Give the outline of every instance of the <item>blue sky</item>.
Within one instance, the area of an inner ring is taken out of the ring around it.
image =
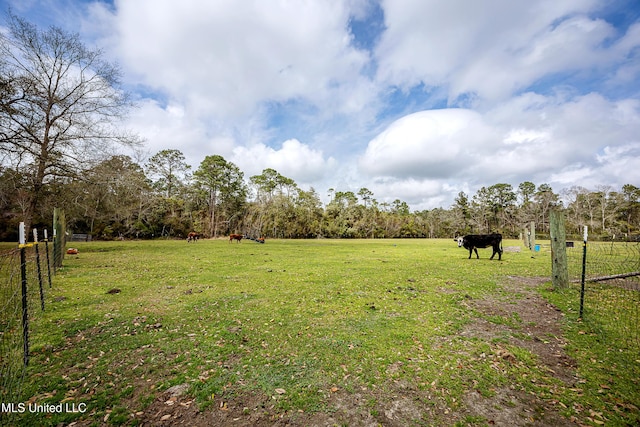
[[[366,186],[379,202],[405,201],[415,210],[450,206],[460,190],[472,196],[481,187],[505,182],[516,188],[523,181],[549,184],[558,193],[578,186],[593,190],[608,186],[617,191],[624,184],[640,185],[640,3],[636,0],[453,0],[308,0],[242,0],[117,0],[112,2],[81,0],[0,0],[0,5],[42,27],[55,25],[80,34],[89,46],[101,46],[109,59],[122,65],[125,86],[139,101],[126,124],[146,139],[145,153],[148,157],[167,147],[181,150],[195,169],[206,155],[218,154],[237,164],[248,177],[272,167],[306,189],[313,186],[326,202],[328,189],[356,192]]]

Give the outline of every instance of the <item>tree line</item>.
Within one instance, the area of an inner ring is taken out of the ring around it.
[[[127,238],[183,237],[192,230],[211,237],[240,232],[253,237],[304,238],[350,238],[449,237],[459,234],[499,231],[509,237],[517,237],[524,225],[534,221],[539,232],[548,232],[549,211],[553,208],[566,210],[569,233],[580,233],[583,225],[590,226],[592,236],[598,234],[607,238],[638,235],[640,225],[640,190],[630,183],[618,188],[602,185],[594,190],[575,186],[556,194],[549,185],[523,182],[515,190],[510,184],[500,183],[482,188],[472,195],[459,192],[452,207],[411,212],[407,203],[398,199],[390,203],[377,201],[370,190],[327,189],[331,199],[325,206],[315,189],[303,190],[291,179],[270,168],[246,179],[239,168],[219,155],[208,155],[193,173],[180,150],[169,149],[158,152],[143,164],[121,154],[121,147],[134,148],[142,143],[139,137],[123,128],[122,123],[133,103],[121,83],[121,72],[118,66],[105,60],[102,50],[87,48],[76,34],[70,34],[54,26],[43,30],[8,11],[6,31],[0,32],[0,213],[0,239],[16,241],[19,222],[25,222],[26,228],[49,226],[54,206],[64,209],[69,229],[104,239]]]
[[[54,207],[64,208],[68,228],[78,233],[87,233],[98,239],[135,238],[183,238],[193,230],[207,237],[225,236],[231,233],[241,233],[256,238],[446,238],[458,234],[500,232],[507,237],[518,237],[524,226],[534,221],[538,233],[548,233],[550,209],[562,209],[565,213],[568,234],[580,236],[584,225],[588,226],[592,237],[624,239],[640,234],[640,188],[628,183],[618,190],[604,185],[592,190],[573,186],[556,194],[549,185],[524,182],[514,189],[511,184],[500,183],[480,188],[473,196],[460,192],[451,207],[412,212],[406,202],[397,199],[390,203],[378,201],[369,189],[363,187],[358,192],[328,189],[329,202],[324,205],[315,189],[302,189],[291,179],[270,168],[247,179],[238,166],[219,155],[208,155],[193,172],[180,150],[168,149],[157,153],[142,165],[123,155],[114,155],[72,178],[59,178],[47,182],[35,212],[34,224],[48,225]],[[0,220],[0,239],[13,239],[18,225],[29,208],[26,182],[31,178],[29,173],[3,167],[0,171],[0,209],[5,213]]]

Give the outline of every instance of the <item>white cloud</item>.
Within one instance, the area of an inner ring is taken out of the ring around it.
[[[492,144],[492,131],[484,124],[480,115],[474,111],[461,109],[446,109],[423,111],[406,116],[396,121],[370,142],[360,162],[361,170],[371,176],[380,175],[402,177],[439,178],[457,174],[460,169],[469,163],[474,156],[488,144]]]
[[[114,19],[115,34],[123,63],[129,73],[142,83],[166,93],[172,98],[184,100],[192,114],[214,114],[220,117],[238,117],[253,112],[259,103],[266,100],[285,100],[298,97],[321,101],[325,94],[343,86],[345,82],[355,79],[368,60],[367,55],[350,46],[350,38],[346,28],[349,12],[344,2],[336,0],[323,2],[266,2],[257,0],[241,2],[226,0],[211,2],[188,0],[178,3],[168,0],[141,0],[137,1],[118,1]]]
[[[640,185],[640,155],[640,141],[615,147],[606,146],[600,154],[596,156],[599,166],[597,172],[591,177],[594,183],[598,185],[607,184],[616,186],[620,189],[623,184],[635,183],[635,185]]]
[[[165,149],[179,149],[185,156],[186,160],[194,169],[198,167],[200,163],[206,155],[215,154],[226,156],[230,155],[236,142],[234,138],[228,134],[218,125],[219,132],[213,134],[196,118],[187,114],[183,106],[176,104],[169,104],[164,108],[152,99],[140,103],[138,108],[132,112],[127,125],[135,129],[146,142],[145,145],[149,156]]]
[[[397,199],[407,202],[413,209],[417,210],[430,209],[438,207],[446,206],[450,199],[449,194],[453,188],[441,180],[424,178],[408,178],[404,179],[392,178],[376,179],[369,188],[374,194],[374,198],[379,201],[383,201],[389,203]]]
[[[609,101],[597,94],[591,94],[573,99],[568,102],[561,98],[524,94],[489,111],[482,113],[461,109],[432,110],[411,114],[396,121],[380,134],[371,140],[359,164],[362,171],[369,175],[375,184],[374,195],[395,198],[403,195],[418,206],[449,206],[459,191],[477,191],[480,187],[509,182],[515,189],[520,182],[531,181],[537,184],[548,183],[556,186],[555,191],[574,184],[587,186],[608,183],[619,185],[640,181],[640,102],[636,100]]]
[[[247,178],[254,175],[261,174],[264,169],[271,168],[283,175],[294,180],[299,184],[308,184],[325,178],[335,168],[335,158],[325,158],[321,150],[314,149],[293,138],[284,142],[279,150],[274,149],[263,144],[258,144],[248,147],[239,146],[235,148],[230,159],[244,171]]]
[[[611,61],[611,55],[603,54],[602,44],[615,33],[612,26],[602,20],[589,18],[587,14],[597,6],[597,1],[561,2],[553,0],[530,2],[526,1],[494,0],[479,2],[473,0],[445,2],[437,0],[386,0],[384,4],[387,29],[376,52],[376,56],[380,64],[379,77],[381,81],[405,87],[423,82],[428,86],[448,86],[451,100],[469,91],[488,99],[503,99],[548,74],[606,65]]]
[[[536,129],[519,128],[509,131],[504,140],[504,144],[508,145],[534,144],[538,141],[549,140],[550,135],[548,131],[544,131]]]
[[[484,119],[504,135],[503,143],[495,154],[499,162],[493,162],[487,158],[485,169],[487,173],[498,163],[502,169],[518,175],[529,174],[536,177],[547,176],[571,165],[594,163],[595,154],[612,141],[617,145],[637,141],[637,133],[640,128],[640,103],[632,100],[610,101],[597,94],[590,94],[567,101],[561,98],[532,96],[526,94],[483,114]],[[524,135],[534,135],[524,144],[513,144],[514,132]]]

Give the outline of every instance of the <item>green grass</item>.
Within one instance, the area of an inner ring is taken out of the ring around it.
[[[611,321],[611,312],[585,311],[587,322],[579,318],[579,289],[574,286],[560,292],[551,292],[547,290],[544,294],[549,300],[568,314],[565,333],[570,343],[568,350],[580,362],[578,368],[580,401],[575,405],[591,415],[591,420],[609,420],[609,425],[640,425],[640,352],[637,341],[628,341],[620,332],[619,323],[616,328],[605,324]],[[590,293],[585,297],[590,299],[601,298],[601,294]],[[637,305],[635,311],[635,333],[637,338],[639,325],[637,325]],[[632,298],[638,299],[637,290],[635,295],[617,289]]]
[[[534,356],[522,349],[457,335],[478,314],[469,309],[466,301],[500,295],[499,281],[508,276],[550,276],[550,262],[547,254],[505,253],[502,261],[489,261],[490,251],[481,251],[481,260],[467,260],[467,253],[450,240],[271,240],[264,244],[245,241],[240,244],[219,240],[204,240],[191,245],[181,241],[106,242],[78,243],[79,256],[67,256],[47,296],[47,310],[37,316],[32,325],[32,358],[25,382],[24,401],[87,403],[86,414],[21,415],[21,422],[49,425],[86,419],[114,424],[135,424],[135,412],[145,410],[161,392],[174,385],[189,383],[189,394],[204,411],[222,402],[245,396],[265,396],[275,414],[333,412],[332,394],[361,392],[366,398],[361,410],[380,417],[380,401],[397,391],[399,383],[421,395],[422,404],[459,411],[463,394],[472,388],[489,397],[500,387],[511,386],[567,403],[567,416],[580,415],[572,405],[589,406],[601,395],[562,389],[538,367]],[[574,335],[575,323],[568,326],[576,356],[589,360],[581,346],[591,346],[590,335]],[[497,325],[518,326],[521,318],[492,316],[488,320]],[[509,351],[517,363],[508,363],[491,356],[499,345]],[[615,395],[625,404],[637,403],[638,389]],[[617,407],[598,406],[612,420]],[[480,425],[477,417],[469,416],[466,424]],[[621,375],[626,388],[634,387],[633,381]],[[562,297],[551,293],[557,304],[562,306]],[[638,420],[626,414],[615,419]]]

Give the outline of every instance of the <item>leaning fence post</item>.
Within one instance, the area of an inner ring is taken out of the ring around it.
[[[27,285],[26,256],[25,224],[22,221],[19,226],[19,243],[21,263],[21,280],[22,302],[22,316],[23,338],[23,361],[25,366],[28,365],[29,359],[29,339],[28,316]]]
[[[588,228],[587,226],[584,226],[583,235],[583,256],[582,267],[581,284],[580,303],[579,318],[583,318],[584,299],[585,289],[586,265],[587,248]]]
[[[551,244],[552,266],[552,282],[555,289],[567,288],[568,284],[568,269],[566,251],[566,237],[564,217],[563,213],[557,210],[550,211],[550,232]]]
[[[37,228],[34,228],[33,231],[34,243],[35,247],[36,261],[37,270],[39,285],[40,298],[41,302],[41,308],[43,312],[45,308],[44,295],[42,279],[40,259],[39,255],[38,238]]]

